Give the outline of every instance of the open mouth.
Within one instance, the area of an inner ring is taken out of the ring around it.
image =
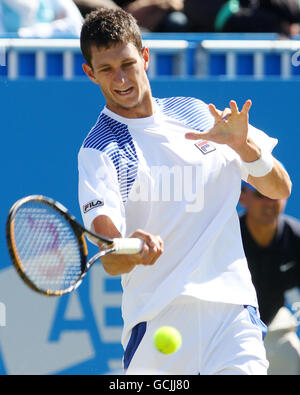
[[[132,86],[131,88],[126,89],[122,90],[115,90],[115,91],[118,95],[125,96],[130,94],[133,90]]]

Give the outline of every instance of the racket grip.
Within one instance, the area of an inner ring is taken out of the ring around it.
[[[117,238],[113,240],[116,251],[113,253],[118,254],[136,254],[140,252],[142,248],[143,244],[143,240],[142,240],[138,238]]]

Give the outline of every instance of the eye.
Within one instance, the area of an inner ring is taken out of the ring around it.
[[[133,65],[134,65],[135,62],[133,61],[129,61],[131,62],[127,62],[123,64],[123,67],[129,67]]]
[[[106,72],[110,71],[110,68],[108,67],[106,68],[104,68],[99,71],[101,72]]]

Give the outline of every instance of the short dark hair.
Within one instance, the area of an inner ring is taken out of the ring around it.
[[[114,45],[127,43],[130,42],[134,44],[140,53],[142,53],[142,39],[140,30],[134,17],[130,14],[121,9],[116,9],[100,8],[87,15],[82,27],[80,39],[80,44],[82,53],[87,63],[91,66],[91,47],[95,46],[98,48],[103,47],[107,48]]]

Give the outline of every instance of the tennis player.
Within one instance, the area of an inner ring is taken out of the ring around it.
[[[257,309],[257,299],[243,250],[238,217],[236,210],[241,188],[241,179],[245,180],[262,193],[272,198],[285,198],[290,195],[291,183],[288,175],[281,165],[271,154],[277,141],[248,124],[251,101],[247,100],[240,111],[235,101],[230,101],[230,110],[218,111],[214,106],[190,97],[153,98],[146,72],[149,64],[149,50],[143,46],[139,29],[133,17],[122,10],[99,9],[88,15],[81,31],[81,47],[86,63],[82,66],[88,77],[101,88],[106,104],[95,125],[85,139],[79,153],[79,200],[85,227],[108,237],[132,236],[140,238],[145,242],[141,253],[131,256],[110,255],[102,259],[103,267],[110,275],[122,275],[123,298],[122,309],[124,324],[122,343],[125,350],[123,361],[126,374],[152,373],[183,374],[266,374],[268,366],[263,343],[264,324],[260,321]],[[153,344],[153,332],[162,325],[170,325],[179,329],[183,340],[181,348],[170,356],[158,353]]]

